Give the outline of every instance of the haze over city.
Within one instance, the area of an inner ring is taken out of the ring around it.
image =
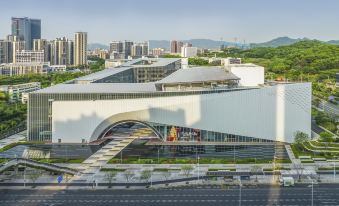
[[[93,1],[71,0],[50,1],[34,0],[23,0],[14,2],[10,1],[2,1],[0,9],[0,36],[3,37],[10,32],[9,21],[12,16],[25,16],[42,19],[42,38],[53,39],[62,36],[70,36],[77,31],[86,31],[90,34],[88,42],[108,44],[112,40],[122,40],[129,39],[137,41],[141,41],[154,39],[159,40],[206,38],[218,40],[222,37],[226,41],[234,41],[235,36],[240,42],[264,42],[280,36],[288,36],[294,38],[301,38],[306,37],[311,39],[328,40],[338,39],[339,33],[339,27],[335,26],[339,17],[339,2],[335,0],[322,1],[316,0],[286,0],[282,1],[260,0],[253,1],[241,0],[212,0],[208,1],[180,0],[163,1],[147,0],[143,1],[131,0],[115,0],[111,1],[101,0]]]

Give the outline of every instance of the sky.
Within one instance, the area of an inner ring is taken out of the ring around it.
[[[131,40],[135,41],[154,40],[169,40],[173,39],[184,40],[196,38],[202,38],[229,41],[233,42],[236,38],[238,42],[264,42],[280,36],[288,36],[292,38],[301,38],[306,37],[311,39],[328,40],[339,40],[339,0],[14,0],[0,0],[0,39],[11,33],[11,17],[19,17],[26,16],[32,18],[40,18],[42,22],[42,38],[51,39],[65,36],[72,39],[74,31],[88,31],[88,42],[108,44],[111,40]]]

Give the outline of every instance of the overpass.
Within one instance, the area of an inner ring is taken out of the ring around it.
[[[54,164],[46,163],[39,162],[34,160],[21,158],[15,158],[17,159],[12,159],[12,160],[4,164],[0,167],[0,173],[1,173],[7,170],[12,167],[19,165],[24,165],[29,166],[35,168],[39,168],[51,171],[69,174],[74,175],[79,173],[78,170],[66,167],[58,166]]]

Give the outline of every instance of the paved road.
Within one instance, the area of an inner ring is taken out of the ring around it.
[[[72,190],[62,191],[40,190],[0,190],[0,205],[4,205],[9,206],[14,205],[18,206],[53,205],[70,205],[74,206],[81,205],[113,205],[130,206],[134,205],[143,206],[157,205],[168,206],[172,205],[179,206],[186,206],[209,205],[213,206],[224,205],[239,205],[239,188],[225,189],[216,189],[207,188],[203,189],[173,189],[151,190]],[[311,205],[311,188],[306,185],[287,188],[275,187],[242,188],[241,206],[280,205],[288,206]],[[339,205],[339,198],[338,194],[339,188],[339,184],[334,185],[323,185],[314,187],[314,205],[324,206],[329,205]]]

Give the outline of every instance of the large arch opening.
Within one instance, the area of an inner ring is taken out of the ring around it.
[[[114,123],[109,126],[105,129],[103,131],[98,137],[96,141],[103,141],[112,139],[117,138],[121,138],[131,136],[135,136],[142,139],[146,140],[149,139],[149,140],[154,139],[161,140],[163,139],[162,135],[158,130],[148,123],[136,120],[123,120]]]

